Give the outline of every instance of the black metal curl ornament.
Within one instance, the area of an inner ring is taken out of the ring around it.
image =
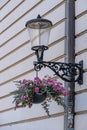
[[[38,61],[34,62],[34,68],[36,71],[40,71],[42,67],[47,67],[51,69],[55,74],[56,75],[58,76],[65,81],[70,82],[78,82],[79,84],[83,84],[83,61],[80,61],[79,64],[75,63],[69,63],[53,62],[49,62],[43,61],[44,51],[48,49],[48,44],[50,32],[52,26],[52,22],[46,19],[41,18],[41,17],[39,14],[36,19],[34,19],[27,21],[25,26],[28,28],[30,36],[30,38],[32,45],[31,49],[34,51],[35,51],[35,55],[37,56],[37,60]]]
[[[38,62],[34,62],[34,68],[36,71],[40,71],[42,67],[47,67],[51,69],[55,74],[56,75],[62,79],[63,80],[69,82],[78,82],[79,84],[83,84],[83,61],[80,61],[79,64],[73,63],[66,63],[56,62],[52,62],[40,61],[42,62],[36,61]]]

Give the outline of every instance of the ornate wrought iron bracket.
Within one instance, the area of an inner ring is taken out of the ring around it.
[[[79,84],[83,84],[83,61],[80,61],[79,64],[73,63],[68,63],[54,62],[48,62],[44,61],[38,62],[39,61],[35,62],[34,63],[34,69],[37,71],[41,70],[42,67],[47,67],[51,69],[55,74],[56,75],[58,76],[65,81],[70,82],[78,82]]]

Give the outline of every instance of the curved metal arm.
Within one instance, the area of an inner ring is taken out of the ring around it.
[[[44,61],[40,62],[34,62],[34,69],[37,71],[41,70],[42,67],[47,67],[51,69],[51,70],[55,72],[55,74],[65,81],[70,82],[78,82],[80,84],[84,83],[83,82],[83,61],[82,61],[78,64],[72,63],[68,63],[54,62],[49,62]]]

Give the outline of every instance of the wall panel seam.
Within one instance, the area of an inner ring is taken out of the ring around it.
[[[22,30],[17,33],[13,36],[3,43],[2,44],[1,46],[0,44],[0,48],[4,46],[6,44],[11,40],[26,30],[26,28],[23,28]],[[65,21],[65,18],[62,19],[53,25],[52,28],[53,28]]]
[[[40,3],[44,2],[42,1],[44,0],[40,1],[35,5],[26,12],[21,16],[12,23],[1,32],[0,34],[4,33],[4,32],[8,29],[14,24],[17,22],[28,13],[35,8],[36,8],[36,5],[37,7]]]
[[[87,33],[87,29],[85,29],[85,30],[75,35],[75,38],[77,38]]]
[[[5,58],[9,55],[13,53],[15,51],[22,47],[30,42],[30,40],[29,40],[25,42],[21,45],[17,47],[11,51],[0,58],[0,60],[4,59]],[[65,19],[61,19],[61,20],[54,24],[52,28],[53,28],[65,21]],[[59,40],[60,42],[61,37]],[[11,39],[12,40],[14,37]],[[23,31],[25,31],[24,29]],[[22,33],[21,31],[20,33]],[[18,34],[19,36],[19,33]],[[4,43],[4,45],[5,45],[5,44]],[[3,47],[3,46],[2,45],[2,47]]]
[[[75,92],[75,96],[76,95],[87,93],[87,89],[82,89],[84,90],[79,90]],[[0,100],[4,99],[13,95],[14,94],[8,93],[10,94],[7,94],[3,96],[0,97]],[[58,78],[57,77],[57,79],[58,79]]]
[[[29,70],[25,72],[23,72],[23,73],[16,76],[10,79],[5,81],[5,82],[0,83],[0,87],[7,83],[15,80],[20,77],[30,73],[34,71],[34,69],[30,69],[32,70]]]
[[[46,119],[55,118],[61,116],[62,116],[66,113],[65,112],[61,112],[61,113],[52,114],[50,117],[46,116],[44,116],[33,118],[22,120],[8,123],[2,124],[1,123],[0,127],[6,126],[19,124],[24,123],[37,121]]]
[[[1,70],[0,69],[0,73],[1,73],[14,66],[22,62],[27,59],[32,57],[33,55],[34,57],[34,52],[32,52],[32,53],[24,57],[16,62],[5,68]],[[66,38],[64,37],[61,38],[53,42],[48,46],[49,48],[53,46],[54,45],[58,44]]]
[[[46,13],[41,17],[44,17],[58,8],[64,4],[65,4],[66,0],[64,0],[58,4]]]
[[[4,46],[6,44],[13,39],[26,30],[26,28],[23,29],[10,38],[1,45],[0,44],[0,48]]]
[[[60,117],[58,116],[63,116],[67,113],[63,112],[59,112],[61,113],[56,113],[51,115],[50,117],[46,116],[44,116],[33,118],[22,120],[8,123],[0,124],[0,128],[1,127],[12,125],[20,124],[24,123],[37,121],[47,119]],[[83,110],[85,111],[81,111],[75,112],[75,116],[80,115],[87,114],[87,110]]]
[[[12,64],[5,68],[1,70],[0,69],[0,73],[1,73],[14,66],[22,62],[27,59],[32,57],[33,55],[34,57],[34,52],[26,56]],[[53,46],[54,45],[58,44],[66,38],[64,37],[61,38],[55,41],[49,45],[49,48]],[[87,52],[87,48],[85,49],[84,49],[76,53],[75,56],[78,56],[82,54]],[[6,57],[12,53],[18,49],[16,49],[7,55],[6,56]],[[28,43],[27,41],[25,45]],[[24,43],[22,46],[23,48]],[[21,46],[20,45],[20,47],[21,47]],[[4,56],[4,58],[5,58],[5,57]]]
[[[15,6],[17,7],[15,7],[7,14],[3,17],[0,21],[1,22],[7,17],[16,9],[24,2],[26,1],[22,0],[18,5]]]
[[[76,52],[75,56],[81,55],[82,54],[86,52],[87,52],[87,48],[84,49],[78,52]]]
[[[2,60],[13,53],[14,52],[26,45],[29,44],[30,40],[28,40],[22,44],[11,51],[6,54],[0,58],[0,60]]]
[[[87,110],[82,110],[84,111],[79,111],[75,112],[76,117],[78,115],[80,115],[87,114]]]
[[[83,16],[87,14],[87,10],[86,10],[82,12],[75,17],[77,19],[78,19]]]
[[[32,70],[29,70],[25,72],[23,72],[23,73],[16,76],[6,81],[1,83],[0,86],[0,87],[9,82],[11,82],[15,80],[20,77],[30,73],[34,71],[34,69],[30,69]],[[58,56],[58,60],[66,56],[64,55],[63,55],[59,57]],[[87,72],[87,69],[82,70],[85,72],[83,73]],[[51,60],[53,61],[57,60],[57,57],[55,60]]]
[[[4,113],[12,110],[15,110],[15,107],[11,107],[7,109],[5,109],[0,111],[0,113]]]
[[[9,82],[13,81],[18,78],[25,75],[30,73],[34,71],[34,69],[30,69],[30,70],[24,72],[8,80],[6,80],[6,81],[1,83],[0,86],[0,87],[5,84]],[[59,60],[65,56],[64,54],[60,56],[55,58],[55,59],[50,60],[53,61]],[[33,68],[33,65],[32,66]]]
[[[87,93],[87,89],[82,89],[84,90],[79,90],[75,92],[75,96],[76,95],[84,93]]]
[[[0,9],[0,10],[6,6],[11,0],[8,0]]]
[[[13,94],[8,93],[10,94],[7,94],[3,96],[0,97],[0,100],[11,96]]]
[[[43,1],[44,0],[40,1],[30,9],[17,19],[7,27],[0,33],[1,35],[3,33],[12,26],[17,22],[23,17],[27,14],[32,10],[35,8],[37,7],[35,6],[37,6],[43,2]],[[55,6],[55,7],[58,6],[59,8],[60,2],[59,4]],[[52,9],[50,9],[49,12],[50,14],[50,10],[52,13]],[[64,0],[63,3],[65,2]],[[53,9],[54,10],[54,6]],[[62,2],[61,1],[61,3],[62,3]],[[47,13],[47,12],[46,11],[46,13]],[[44,15],[45,15],[45,14],[44,13]],[[42,16],[43,18],[43,15]]]

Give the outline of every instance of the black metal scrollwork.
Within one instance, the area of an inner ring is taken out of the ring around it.
[[[47,67],[54,71],[55,74],[65,81],[70,82],[77,82],[77,80],[79,84],[82,84],[83,82],[83,61],[80,61],[79,64],[73,63],[68,63],[54,62],[49,62],[43,61],[41,62],[34,62],[34,69],[37,71],[41,70],[42,67]]]

